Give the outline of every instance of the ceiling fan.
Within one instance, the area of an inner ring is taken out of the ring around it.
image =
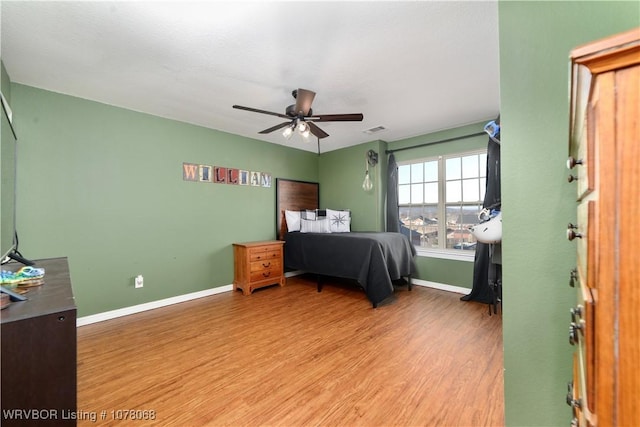
[[[292,95],[296,101],[295,104],[287,106],[284,114],[268,111],[233,104],[233,108],[254,112],[276,116],[288,120],[284,122],[259,132],[261,134],[267,134],[280,129],[285,128],[283,135],[288,139],[296,128],[303,136],[308,136],[309,132],[316,136],[319,139],[328,137],[329,135],[314,123],[317,122],[342,121],[363,121],[363,114],[359,113],[353,114],[342,114],[314,115],[311,106],[316,94],[316,92],[300,88],[292,91]]]

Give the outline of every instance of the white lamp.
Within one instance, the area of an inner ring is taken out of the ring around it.
[[[365,177],[362,186],[363,190],[367,192],[371,191],[373,188],[373,183],[370,176],[369,171],[369,164],[373,167],[377,164],[378,160],[378,154],[374,150],[370,150],[366,153],[365,168],[366,166],[365,173]]]
[[[367,192],[371,191],[373,188],[373,184],[370,178],[368,167],[368,162],[366,165],[365,177],[362,186],[363,190]]]

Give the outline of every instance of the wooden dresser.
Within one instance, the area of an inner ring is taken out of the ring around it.
[[[2,426],[26,425],[51,426],[76,425],[77,401],[77,368],[76,307],[71,285],[67,258],[36,260],[34,265],[45,269],[44,284],[31,289],[26,295],[29,300],[13,303],[1,311],[1,388]],[[23,264],[11,263],[2,266],[3,269],[17,271]]]
[[[277,284],[281,286],[285,286],[285,281],[283,259],[283,249],[284,241],[273,240],[275,241],[264,241],[241,243],[234,243],[234,280],[233,284],[234,290],[242,289],[244,295],[250,295],[253,290],[266,286]]]
[[[573,411],[572,425],[587,426],[640,426],[640,95],[640,27],[636,29],[576,48],[571,53],[571,119],[568,166],[570,183],[577,187],[577,220],[569,224],[566,237],[577,245],[577,267],[571,272],[570,283],[577,290],[577,305],[570,310],[569,342],[575,347],[573,380],[569,384],[567,400]]]

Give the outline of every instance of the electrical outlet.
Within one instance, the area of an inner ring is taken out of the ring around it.
[[[143,277],[142,275],[139,275],[134,278],[134,282],[135,288],[141,288],[144,286]]]

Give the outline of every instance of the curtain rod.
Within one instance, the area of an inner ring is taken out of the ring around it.
[[[430,145],[448,142],[483,135],[488,135],[484,132],[479,132],[477,133],[471,134],[452,138],[436,141],[421,144],[413,146],[406,147],[390,150],[385,150],[385,153],[388,154],[395,152],[400,151],[417,148]]]

